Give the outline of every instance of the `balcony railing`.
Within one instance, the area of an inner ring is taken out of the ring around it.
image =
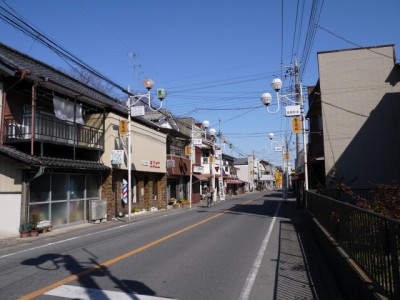
[[[102,150],[104,147],[104,132],[102,129],[61,120],[51,115],[43,114],[35,116],[34,129],[34,137],[35,141],[64,144],[75,145],[79,147],[93,148]],[[32,119],[31,114],[24,114],[22,124],[17,123],[17,122],[9,117],[5,117],[4,143],[20,142],[32,139],[32,129],[31,125]]]

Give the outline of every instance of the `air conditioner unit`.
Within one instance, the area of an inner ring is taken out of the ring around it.
[[[101,220],[105,218],[106,216],[106,202],[102,200],[90,200],[89,203],[89,217],[90,221],[97,220]]]

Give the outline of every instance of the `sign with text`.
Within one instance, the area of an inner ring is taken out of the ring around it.
[[[296,105],[292,106],[286,106],[285,109],[285,116],[288,117],[295,116],[299,116],[300,114],[300,107],[299,105]]]
[[[124,151],[122,150],[112,150],[111,157],[111,163],[114,164],[121,164],[123,163],[124,155]]]
[[[225,200],[225,191],[222,177],[220,177],[218,181],[219,185],[218,183],[219,187],[219,197],[221,201]]]
[[[297,134],[301,132],[302,126],[301,127],[301,122],[300,118],[296,117],[292,118],[292,132]]]
[[[193,166],[193,172],[196,173],[203,173],[204,171],[204,167],[202,166]]]
[[[143,106],[132,106],[131,109],[131,116],[144,116],[145,114],[145,107]]]
[[[125,120],[120,120],[119,125],[119,131],[120,135],[126,135],[128,132],[128,122]]]
[[[202,145],[202,139],[200,138],[197,138],[193,139],[193,145]]]

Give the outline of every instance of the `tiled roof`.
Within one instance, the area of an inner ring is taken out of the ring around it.
[[[11,158],[15,160],[26,164],[33,167],[44,167],[56,169],[64,169],[66,168],[82,170],[103,171],[110,171],[110,168],[100,163],[94,161],[80,160],[76,160],[60,158],[46,157],[42,157],[32,156],[8,146],[1,145],[0,148],[0,153]]]
[[[234,163],[234,165],[248,165],[248,158],[246,157],[242,158],[235,158]]]
[[[0,43],[0,66],[3,70],[7,70],[13,75],[18,71],[24,69],[29,72],[27,77],[36,82],[40,81],[41,85],[54,89],[58,88],[63,90],[63,92],[68,93],[72,96],[78,96],[84,101],[100,107],[111,107],[118,110],[121,110],[121,104],[117,100],[102,93],[82,83],[78,80],[38,60],[9,47],[2,43]]]
[[[41,85],[53,90],[63,93],[72,97],[78,97],[82,101],[98,107],[108,108],[121,114],[126,115],[127,111],[126,105],[111,97],[106,95],[91,87],[45,63],[18,51],[0,42],[0,70],[14,76],[19,71],[24,69],[28,71],[27,78],[35,82],[40,82]],[[133,117],[133,119],[145,125],[157,129],[161,127],[149,120],[151,114],[147,110],[145,114],[150,116],[144,116]]]

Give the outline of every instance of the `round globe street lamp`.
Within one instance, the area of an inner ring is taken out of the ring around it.
[[[265,105],[269,113],[277,113],[280,109],[280,105],[281,99],[285,99],[292,103],[297,104],[297,102],[292,100],[288,97],[290,95],[281,95],[280,92],[283,84],[281,78],[274,78],[270,86],[275,90],[276,94],[277,108],[274,112],[269,110],[269,105],[272,103],[273,99],[271,94],[267,92],[262,94],[260,98],[261,102]],[[300,93],[299,97],[301,102],[300,105],[300,112],[302,124],[303,147],[304,165],[304,173],[305,177],[304,186],[305,190],[308,190],[308,181],[307,158],[307,150],[305,130],[305,123],[304,102],[301,84],[299,89]],[[274,136],[267,135],[272,142]]]
[[[265,147],[267,151],[269,151],[274,148],[275,153],[276,152],[281,152],[282,154],[282,169],[284,172],[284,177],[285,181],[283,183],[283,188],[282,199],[285,200],[287,199],[287,194],[288,166],[289,164],[285,162],[285,157],[284,153],[288,151],[287,142],[286,143],[286,151],[284,151],[285,149],[285,144],[284,142],[274,141],[275,134],[271,132],[271,133],[268,134],[268,138],[270,139],[270,145],[269,150],[266,145]],[[273,147],[274,143],[277,146]]]
[[[151,104],[151,90],[154,86],[154,81],[151,79],[144,79],[144,86],[147,90],[147,93],[143,94],[138,94],[129,96],[127,103],[128,111],[128,209],[129,211],[128,216],[129,222],[131,219],[131,213],[132,193],[132,189],[131,158],[131,116],[140,116],[145,114],[144,106],[135,106],[139,101],[143,101],[142,98],[147,98],[148,102],[147,104],[150,109],[154,111],[160,110],[162,106],[162,102],[166,97],[166,90],[161,88],[157,89],[157,97],[160,101],[160,106],[157,108],[153,108]],[[131,110],[133,106],[136,110]]]

